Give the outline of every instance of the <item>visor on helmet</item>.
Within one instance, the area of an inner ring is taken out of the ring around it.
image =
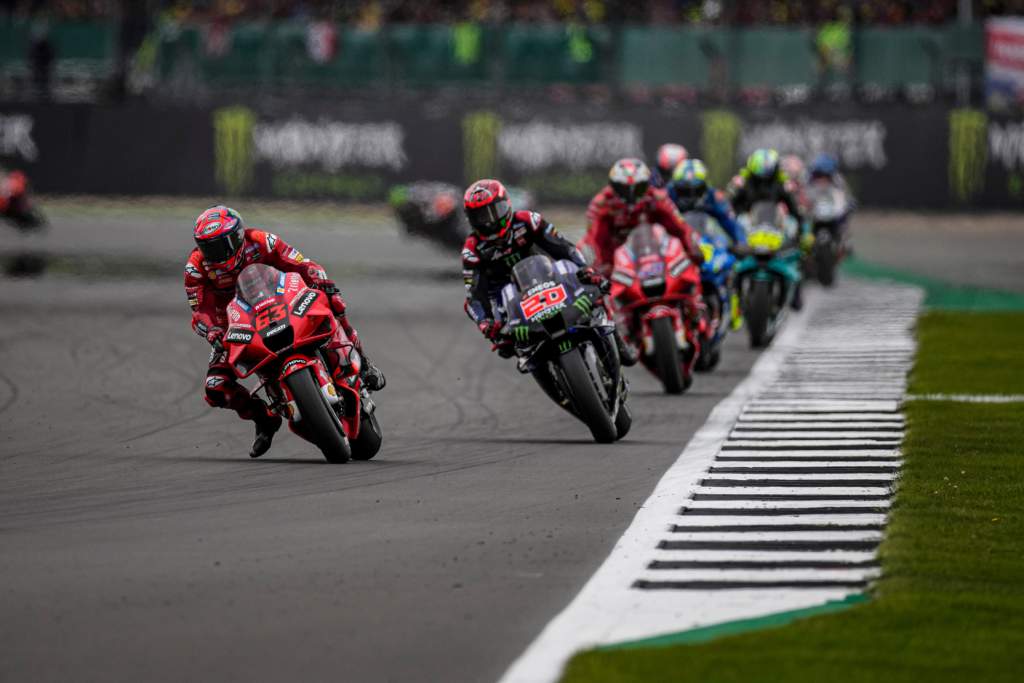
[[[235,229],[228,233],[208,239],[197,240],[197,245],[205,260],[211,263],[222,263],[227,261],[237,254],[244,241],[244,236],[241,230]]]
[[[480,207],[466,208],[466,215],[470,224],[475,231],[484,236],[493,236],[505,227],[504,223],[510,212],[511,205],[508,198],[502,198]]]
[[[624,201],[628,204],[634,204],[648,192],[649,183],[645,181],[629,185],[618,183],[612,183],[612,187],[615,193]]]

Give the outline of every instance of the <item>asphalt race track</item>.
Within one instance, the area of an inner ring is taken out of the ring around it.
[[[740,334],[731,339],[718,372],[699,377],[689,395],[667,398],[642,370],[632,370],[634,429],[625,442],[610,447],[593,444],[586,429],[556,408],[511,363],[491,354],[463,313],[457,256],[405,241],[381,215],[370,221],[356,213],[307,215],[295,209],[264,213],[276,230],[338,277],[369,352],[388,375],[388,388],[377,397],[386,441],[376,461],[328,466],[311,446],[283,431],[270,454],[254,462],[246,456],[252,429],[228,412],[209,409],[201,399],[207,347],[191,333],[180,277],[195,215],[202,207],[79,210],[67,204],[51,212],[53,227],[43,238],[5,236],[4,263],[47,263],[41,277],[0,280],[0,627],[0,681],[216,680],[493,681],[586,581],[710,409],[744,377],[755,357]]]

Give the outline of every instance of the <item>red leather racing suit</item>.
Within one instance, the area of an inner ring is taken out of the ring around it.
[[[345,315],[345,304],[332,281],[328,279],[323,268],[305,257],[274,234],[257,229],[247,228],[239,259],[230,269],[221,270],[206,262],[198,249],[193,249],[185,266],[184,285],[192,315],[192,328],[201,337],[208,338],[211,330],[227,330],[228,324],[225,308],[234,296],[237,278],[245,267],[254,263],[266,264],[282,271],[299,273],[307,285],[324,291],[330,295],[332,308],[342,329],[360,352],[361,345],[356,332]],[[261,419],[266,412],[266,407],[238,382],[224,352],[215,348],[210,358],[205,387],[205,399],[210,406],[234,409],[242,419]]]
[[[665,190],[653,187],[633,205],[627,205],[610,186],[606,186],[591,200],[587,210],[587,231],[577,246],[594,268],[603,275],[608,276],[614,260],[615,249],[624,243],[633,229],[643,221],[662,225],[668,233],[680,239],[690,259],[698,264],[703,263],[703,257],[692,229],[683,220]]]

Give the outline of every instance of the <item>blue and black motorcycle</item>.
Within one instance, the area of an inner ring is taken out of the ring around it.
[[[751,347],[762,347],[769,344],[782,324],[802,277],[800,266],[799,229],[794,219],[784,213],[777,203],[768,201],[754,203],[750,213],[739,218],[747,233],[747,244],[734,247],[733,252],[741,258],[735,269],[736,285],[739,292]]]
[[[689,211],[684,216],[686,222],[701,235],[700,245],[704,258],[704,263],[701,267],[701,277],[702,297],[705,305],[706,329],[700,344],[701,353],[694,368],[699,371],[710,371],[720,363],[722,344],[730,327],[731,319],[730,294],[730,277],[737,258],[729,250],[730,241],[725,232],[714,218],[701,211]]]

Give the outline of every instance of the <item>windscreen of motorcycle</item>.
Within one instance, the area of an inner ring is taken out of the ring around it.
[[[253,264],[246,267],[240,275],[236,284],[236,296],[250,306],[255,307],[258,303],[283,292],[285,274],[270,266],[263,264]]]
[[[522,260],[513,267],[513,279],[520,291],[525,292],[539,285],[553,283],[556,278],[554,262],[548,257],[543,255],[534,255]]]

